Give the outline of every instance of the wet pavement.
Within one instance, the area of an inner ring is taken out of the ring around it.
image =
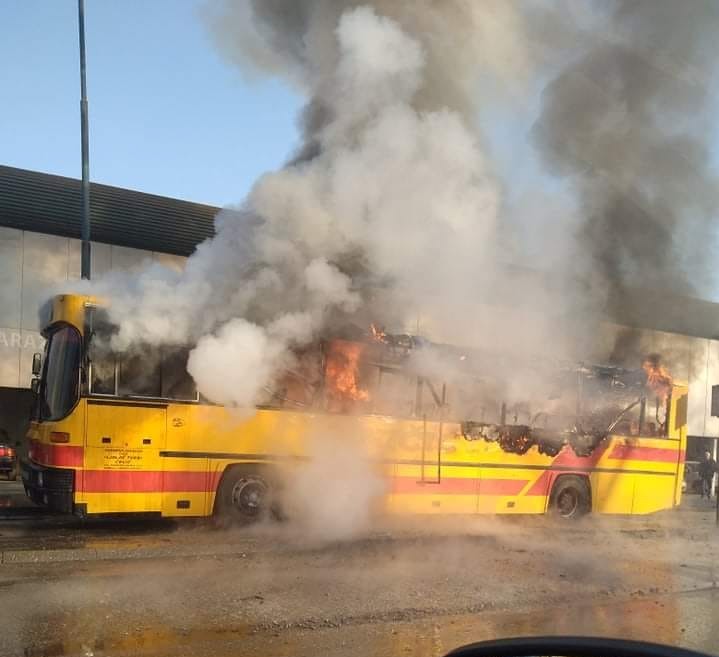
[[[21,480],[18,478],[14,481],[0,480],[0,519],[8,519],[32,516],[42,512],[43,511],[36,506],[26,497]]]
[[[48,515],[24,499],[19,484],[0,482],[0,500],[11,498],[0,520],[0,655],[440,655],[461,643],[510,635],[579,633],[647,639],[719,653],[719,637],[712,631],[719,612],[718,536],[711,505],[690,497],[682,510],[644,518],[596,518],[574,525],[556,525],[543,518],[483,518],[412,521],[380,525],[351,540],[338,541],[306,536],[292,525],[275,525],[246,530],[217,530],[208,522],[125,521],[84,523],[72,517]]]
[[[598,604],[594,603],[557,605],[549,609],[520,612],[505,611],[445,616],[385,623],[364,623],[337,628],[331,627],[283,629],[280,624],[269,632],[250,627],[235,626],[224,629],[206,629],[178,630],[160,625],[137,631],[109,632],[99,639],[79,634],[75,638],[28,647],[23,653],[28,656],[75,655],[156,655],[160,657],[175,655],[201,656],[260,655],[315,656],[319,655],[392,657],[396,655],[440,656],[461,645],[500,637],[574,634],[639,639],[690,648],[716,654],[718,641],[714,629],[719,607],[719,593],[713,589],[648,599]]]

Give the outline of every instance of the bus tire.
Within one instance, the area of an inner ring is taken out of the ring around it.
[[[556,479],[551,492],[549,504],[550,512],[557,517],[567,520],[577,519],[591,512],[591,497],[589,485],[587,478],[575,475],[561,475]]]
[[[245,526],[270,518],[273,505],[271,480],[263,469],[234,466],[229,466],[224,473],[218,489],[214,510],[214,514],[218,518],[220,526],[234,525]]]

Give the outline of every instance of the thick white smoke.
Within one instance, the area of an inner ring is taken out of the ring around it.
[[[216,221],[216,237],[200,245],[181,273],[154,265],[132,278],[112,276],[95,284],[95,292],[110,299],[110,316],[119,326],[114,347],[122,349],[138,342],[153,344],[188,343],[195,345],[188,367],[201,392],[212,401],[241,406],[253,404],[279,371],[291,362],[290,349],[314,339],[330,320],[362,312],[401,324],[412,320],[418,308],[438,326],[456,324],[456,310],[466,303],[468,291],[477,296],[489,281],[500,194],[476,137],[462,113],[440,105],[435,109],[419,109],[418,97],[427,92],[426,79],[431,53],[396,22],[367,7],[346,10],[324,37],[332,39],[338,52],[335,63],[312,82],[330,119],[308,137],[315,143],[316,154],[261,177],[240,209],[223,211]],[[309,61],[306,73],[317,72]]]
[[[284,478],[281,499],[282,509],[301,531],[303,539],[324,541],[348,539],[369,528],[377,512],[381,510],[382,496],[387,492],[386,485],[367,451],[365,437],[361,431],[345,431],[341,436],[328,432],[308,436],[306,447],[310,458],[301,468],[295,468],[287,472]]]

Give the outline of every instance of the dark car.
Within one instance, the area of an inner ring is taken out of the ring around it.
[[[0,474],[5,474],[8,480],[14,481],[17,476],[17,456],[14,448],[8,445],[0,443]]]

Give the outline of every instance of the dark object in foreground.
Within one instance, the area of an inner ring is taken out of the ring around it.
[[[480,642],[460,647],[448,653],[447,657],[531,657],[541,655],[552,655],[556,657],[708,657],[704,654],[680,648],[646,642],[620,639],[562,636],[545,636],[543,637],[527,637],[503,639]]]

